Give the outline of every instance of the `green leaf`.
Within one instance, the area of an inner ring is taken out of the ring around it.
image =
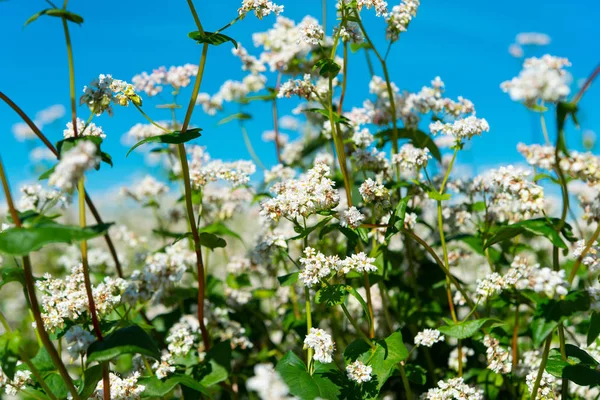
[[[297,282],[299,276],[299,272],[294,272],[292,273],[277,277],[281,287],[287,286],[291,286]]]
[[[203,232],[207,233],[225,235],[233,237],[239,240],[243,243],[243,240],[241,236],[227,227],[224,223],[220,222],[216,222],[199,229],[199,232]]]
[[[538,302],[530,327],[532,332],[532,338],[535,347],[539,347],[550,333],[562,322],[578,312],[585,312],[589,310],[590,304],[590,299],[586,290],[572,292],[568,294],[562,299],[543,299]]]
[[[63,378],[57,373],[52,373],[43,378],[46,384],[50,390],[57,398],[62,399],[66,398],[69,392]]]
[[[486,325],[492,325],[501,324],[502,326],[503,322],[499,320],[491,318],[484,318],[482,319],[463,321],[455,324],[443,326],[439,327],[438,330],[445,335],[459,339],[465,339],[471,337]]]
[[[203,130],[200,128],[195,128],[193,129],[189,129],[185,132],[179,131],[175,131],[165,134],[149,137],[137,142],[134,146],[130,148],[126,155],[126,157],[135,149],[140,146],[147,143],[179,144],[188,142],[201,136],[200,132]]]
[[[311,227],[309,227],[305,229],[301,229],[300,234],[296,236],[291,238],[290,240],[295,240],[302,239],[306,237],[315,230],[320,228],[326,225],[333,217],[329,216],[318,222],[318,223]]]
[[[17,368],[17,363],[20,359],[20,352],[21,336],[20,332],[15,330],[16,331],[6,332],[0,335],[0,366],[2,367],[3,371],[10,379],[14,379],[14,374]]]
[[[596,341],[596,340],[600,334],[600,313],[598,312],[592,312],[590,320],[590,324],[588,329],[587,338],[587,342],[588,346],[589,346]]]
[[[81,398],[86,399],[92,396],[98,383],[102,380],[102,365],[95,365],[84,370],[83,381],[81,385],[78,390]]]
[[[200,244],[203,246],[213,250],[216,248],[224,248],[227,244],[225,240],[211,233],[205,232],[200,232]]]
[[[341,115],[336,112],[332,112],[333,120],[334,123],[340,123],[347,126],[350,126],[350,120],[346,117]],[[329,120],[330,116],[329,111],[328,109],[318,108],[312,108],[303,110],[305,112],[312,112],[320,114]]]
[[[210,394],[203,385],[198,382],[193,378],[187,375],[173,375],[163,381],[154,376],[152,377],[144,377],[138,380],[138,383],[145,386],[144,392],[142,393],[142,397],[161,397],[165,396],[173,390],[178,385],[182,385],[207,395],[210,397]]]
[[[575,383],[581,386],[595,386],[600,385],[600,371],[594,368],[590,368],[589,366],[585,365],[578,364],[576,365],[569,365],[565,366],[562,372],[562,376]]]
[[[207,354],[205,359],[205,363],[200,382],[203,386],[208,387],[223,381],[227,379],[231,370],[231,363],[232,353],[231,346],[229,341],[224,341],[211,348]]]
[[[406,373],[408,380],[415,383],[419,385],[425,385],[427,380],[427,371],[422,367],[417,364],[406,364],[405,367]]]
[[[291,395],[303,400],[313,400],[317,398],[330,399],[336,399],[340,397],[340,387],[330,380],[328,376],[333,373],[325,367],[318,365],[312,377],[306,370],[306,366],[302,360],[292,352],[288,351],[282,359],[277,363],[276,370],[288,387]]]
[[[329,307],[330,307],[344,303],[348,294],[347,285],[335,284],[337,285],[331,285],[325,286],[318,290],[316,294],[316,302],[319,304],[324,304]]]
[[[37,353],[31,360],[32,364],[41,372],[55,371],[57,369],[52,359],[44,347],[40,347]]]
[[[388,227],[385,234],[385,239],[388,240],[395,234],[401,231],[404,227],[404,222],[406,214],[406,210],[409,202],[412,196],[405,196],[397,204],[395,209],[390,218]]]
[[[556,230],[555,227],[559,220],[557,219],[539,218],[519,222],[509,225],[500,227],[492,237],[485,243],[484,248],[487,248],[494,244],[511,239],[523,233],[528,232],[537,236],[543,236],[550,240],[551,243],[556,246],[563,249],[569,249]]]
[[[373,378],[367,385],[368,393],[363,394],[363,398],[377,398],[381,388],[393,373],[398,364],[402,361],[408,358],[409,353],[405,346],[400,332],[395,332],[383,340],[377,341],[374,349],[361,339],[352,342],[344,352],[344,357],[347,363],[359,360],[373,368]]]
[[[431,154],[437,161],[441,162],[442,158],[440,150],[431,137],[426,133],[420,130],[400,128],[397,131],[399,139],[409,139],[414,146],[418,148],[428,148]],[[392,139],[394,134],[394,129],[388,129],[377,133],[374,135],[384,143]]]
[[[156,359],[160,359],[160,351],[149,335],[137,325],[132,325],[127,327],[119,329],[105,337],[103,341],[97,341],[91,344],[87,351],[87,363],[95,361],[100,362],[108,361],[124,354],[142,354]]]
[[[347,287],[347,288],[349,292],[359,303],[363,309],[366,318],[369,325],[371,324],[370,312],[369,311],[368,306],[364,299],[356,289],[350,286]]]
[[[319,73],[322,77],[329,78],[334,78],[338,75],[340,70],[341,70],[341,66],[336,63],[336,62],[329,58],[325,58],[315,62],[317,63],[313,66],[313,70],[319,68]]]
[[[49,169],[40,175],[38,178],[40,181],[48,179],[54,172],[56,167],[56,164]]]
[[[79,24],[83,23],[84,19],[80,16],[76,14],[66,10],[55,8],[50,9],[45,9],[37,13],[32,16],[25,22],[24,27],[38,19],[39,17],[44,15],[63,18],[69,21]]]
[[[432,190],[427,193],[428,197],[433,200],[438,201],[445,201],[450,200],[451,196],[451,194],[449,193],[440,194],[439,192]]]
[[[202,33],[198,31],[193,31],[188,34],[188,37],[200,43],[205,43],[217,46],[227,42],[232,42],[235,48],[238,48],[238,43],[232,38],[226,35],[220,33],[206,32]]]
[[[0,278],[1,276],[0,285],[0,289],[6,284],[12,282],[18,282],[25,286],[25,280],[24,269],[17,267],[7,267],[3,268],[0,268]]]
[[[31,227],[18,228],[14,227],[0,232],[0,252],[10,255],[17,256],[23,256],[40,249],[48,244],[55,243],[72,243],[78,241],[91,239],[105,234],[112,224],[108,223],[90,226],[82,228],[77,226],[63,225],[52,222],[44,222],[44,223]]]
[[[218,125],[226,124],[227,123],[236,120],[248,120],[252,118],[253,117],[249,114],[247,113],[243,113],[239,112],[241,113],[236,113],[228,116],[220,120],[217,124]]]

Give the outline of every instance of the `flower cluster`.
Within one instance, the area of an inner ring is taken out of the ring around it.
[[[141,98],[136,92],[133,85],[121,80],[113,79],[111,75],[100,74],[98,78],[92,81],[90,85],[84,87],[84,93],[80,99],[80,104],[86,104],[93,114],[100,115],[106,111],[109,115],[113,115],[112,104],[116,104],[122,106],[128,106],[131,101],[137,106],[141,106],[142,102]]]
[[[430,347],[434,344],[445,340],[445,337],[438,330],[434,329],[426,329],[422,331],[417,333],[414,340],[415,345],[418,346]]]
[[[84,173],[88,170],[97,167],[101,159],[97,154],[97,146],[90,141],[84,140],[76,142],[75,146],[63,154],[59,162],[50,176],[48,181],[49,185],[54,186],[61,190],[68,192],[72,191],[77,184],[78,181],[84,177]]]
[[[276,15],[278,15],[283,12],[285,6],[280,6],[276,4],[271,1],[265,0],[242,0],[242,6],[238,10],[238,14],[242,15],[251,11],[254,11],[256,17],[260,19],[273,13]]]
[[[333,341],[331,336],[323,330],[318,328],[311,328],[309,333],[304,340],[304,349],[312,349],[314,352],[314,359],[323,363],[331,363],[333,360],[332,356],[335,349],[335,344]]]
[[[352,363],[346,366],[346,372],[349,379],[360,384],[361,383],[369,382],[372,378],[372,367],[364,364],[362,361],[357,360]]]
[[[198,65],[186,64],[182,66],[172,66],[167,69],[164,65],[154,70],[150,74],[143,72],[133,77],[132,80],[136,90],[145,92],[150,97],[155,96],[162,92],[165,86],[171,86],[175,92],[186,87],[190,84],[192,78],[197,75]]]
[[[405,0],[399,5],[394,6],[386,18],[387,25],[387,39],[393,42],[397,41],[401,33],[406,31],[408,26],[412,19],[416,16],[417,10],[420,4],[420,0]]]

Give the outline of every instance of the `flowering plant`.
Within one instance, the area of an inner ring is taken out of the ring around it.
[[[334,5],[338,20],[333,30],[309,15],[297,23],[283,16],[284,7],[267,0],[244,0],[229,24],[207,32],[192,0],[187,0],[195,29],[188,37],[201,45],[199,63],[141,72],[128,82],[104,73],[91,82],[77,101],[69,24],[83,24],[83,17],[53,5],[30,18],[27,24],[47,15],[62,20],[69,62],[71,119],[55,146],[41,130],[64,111],[54,107],[32,119],[2,91],[0,98],[24,120],[14,126],[19,138],[41,140],[47,149],[35,149],[31,157],[46,167],[38,184],[22,186],[20,199],[15,203],[2,162],[0,174],[8,209],[0,234],[0,289],[13,308],[28,310],[17,317],[0,309],[0,385],[6,394],[38,399],[241,398],[280,399],[408,399],[595,398],[599,396],[600,287],[597,281],[600,226],[600,158],[592,153],[571,150],[567,145],[568,120],[577,121],[578,103],[600,70],[596,70],[573,97],[567,76],[568,60],[548,55],[526,59],[518,76],[501,84],[501,89],[540,117],[546,142],[518,145],[526,166],[503,166],[471,177],[455,169],[466,146],[492,129],[467,98],[446,98],[444,83],[438,76],[416,93],[402,91],[389,77],[388,54],[416,17],[419,0],[405,0],[391,8],[382,0],[338,0]],[[118,163],[102,147],[114,138],[93,120],[101,115],[118,116],[120,107],[134,107],[146,122],[131,127],[122,141],[160,167],[160,175],[149,175],[119,193],[130,208],[113,223],[105,223],[85,186],[91,170]],[[203,129],[194,125],[193,113],[219,114],[236,105],[238,112],[222,117],[220,124],[237,122],[253,161],[213,159],[202,143]],[[230,46],[246,75],[242,81],[226,80],[215,95],[200,91],[213,46]],[[273,130],[263,134],[279,163],[267,168],[250,143],[248,103],[260,103],[271,111]],[[348,106],[348,68],[358,54],[366,55],[370,65],[369,95],[361,105]],[[252,14],[273,27],[253,35],[257,55],[223,32]],[[386,33],[387,52],[371,39],[362,17],[372,11],[379,19],[377,28]],[[542,34],[521,34],[510,52],[522,56],[524,45],[548,43]],[[295,116],[279,116],[278,105],[296,101]],[[551,141],[544,118],[554,114],[556,137]],[[189,102],[178,103],[186,88],[192,86]],[[550,202],[552,191],[560,191],[560,206]],[[152,118],[167,109],[170,120]],[[69,223],[76,210],[79,224]],[[151,226],[140,222],[151,214]],[[89,225],[88,211],[97,223]]]

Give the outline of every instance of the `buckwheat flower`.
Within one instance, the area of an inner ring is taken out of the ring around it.
[[[399,5],[394,6],[386,18],[387,25],[387,39],[393,42],[397,41],[401,33],[406,31],[411,20],[416,16],[417,10],[420,4],[420,0],[405,0]]]
[[[376,148],[366,149],[362,148],[358,148],[352,155],[352,157],[356,163],[356,167],[360,170],[367,170],[372,171],[376,173],[384,172],[386,173],[390,170],[390,166],[387,157],[386,153],[384,151],[380,151]]]
[[[542,268],[530,268],[528,276],[519,282],[521,286],[523,281],[528,285],[525,287],[539,293],[543,293],[550,298],[558,298],[566,295],[568,292],[569,283],[565,279],[566,274],[564,270],[555,271],[547,267]]]
[[[366,257],[368,256],[363,252],[359,252],[361,253],[354,254],[346,258],[339,263],[339,271],[344,274],[347,274],[352,271],[355,271],[360,273],[377,271],[377,267],[373,263],[375,262],[375,258]]]
[[[459,354],[458,347],[453,349],[450,353],[448,361],[448,367],[455,371],[459,371],[459,364],[458,360]],[[461,362],[463,366],[468,362],[467,357],[472,356],[475,354],[473,349],[468,348],[464,346],[461,349]],[[459,293],[461,292],[456,292]]]
[[[10,396],[16,396],[20,391],[24,389],[26,385],[32,383],[32,373],[27,370],[19,370],[14,373],[13,379],[6,383],[5,389],[5,393]]]
[[[335,183],[330,178],[330,167],[324,163],[317,162],[314,166],[298,179],[292,179],[277,183],[273,186],[271,190],[276,196],[261,203],[261,216],[271,221],[278,222],[281,217],[291,220],[301,217],[306,217],[320,211],[333,209],[339,204],[339,195],[337,191],[334,187]]]
[[[283,181],[295,178],[296,173],[295,170],[289,167],[285,167],[285,166],[281,164],[277,164],[269,170],[264,170],[264,177],[265,183],[269,183],[278,180]]]
[[[425,399],[432,400],[466,400],[464,399],[473,400],[482,400],[484,399],[482,391],[465,384],[463,378],[453,378],[446,381],[438,381],[438,388],[429,389],[424,396]]]
[[[340,223],[341,227],[349,227],[354,229],[358,228],[365,217],[357,208],[354,206],[346,210],[341,211],[338,216]]]
[[[375,139],[373,135],[369,131],[367,128],[363,128],[363,129],[355,131],[352,136],[352,141],[356,146],[361,148],[365,148],[369,146],[373,143]]]
[[[359,188],[359,191],[363,199],[367,203],[374,203],[384,208],[389,207],[390,203],[390,197],[388,189],[383,186],[382,184],[378,183],[370,178],[363,182]]]
[[[257,392],[258,396],[261,400],[285,400],[289,399],[289,389],[277,371],[274,369],[272,364],[263,363],[254,365],[254,376],[248,379],[246,383],[246,388],[251,391]]]
[[[164,65],[155,70],[150,74],[144,72],[133,77],[132,80],[136,90],[143,91],[150,97],[154,96],[161,92],[165,86],[170,85],[176,93],[182,88],[186,87],[191,83],[191,79],[197,75],[198,65],[186,64],[182,66],[171,66],[168,70]]]
[[[143,179],[133,184],[131,189],[127,188],[121,188],[121,194],[128,196],[139,202],[147,202],[156,198],[160,195],[168,192],[169,188],[164,183],[160,182],[150,175],[146,175]]]
[[[364,40],[360,28],[357,23],[353,22],[347,22],[346,26],[342,26],[339,30],[339,36],[343,42],[358,43],[362,43]],[[336,27],[333,35],[337,34],[338,27]]]
[[[299,274],[299,278],[304,285],[309,288],[318,284],[325,278],[329,277],[333,271],[337,270],[340,262],[339,258],[336,256],[327,256],[310,247],[306,247],[303,252],[305,256],[299,259],[300,263],[303,267],[303,269]]]
[[[510,352],[506,349],[500,346],[498,340],[488,335],[486,335],[484,339],[484,344],[487,348],[486,352],[488,367],[488,369],[500,374],[507,374],[511,372],[512,368],[512,357]]]
[[[453,136],[457,142],[465,139],[468,140],[475,136],[480,136],[484,132],[489,132],[489,125],[485,119],[480,119],[474,116],[469,116],[463,119],[459,119],[451,123],[443,123],[439,121],[435,121],[429,125],[430,131],[434,134],[441,134]]]
[[[111,400],[136,400],[140,399],[142,394],[146,387],[137,383],[141,375],[139,372],[135,372],[130,376],[126,378],[122,378],[111,372],[110,375],[110,396]],[[101,400],[104,398],[104,388],[103,383],[101,380],[97,385],[94,393],[90,399]]]
[[[333,341],[331,336],[323,330],[318,328],[311,328],[309,333],[304,340],[304,349],[312,349],[314,353],[313,359],[322,363],[331,363],[333,360],[332,356],[335,349],[335,344]]]
[[[501,292],[504,287],[504,281],[501,275],[494,272],[484,278],[477,281],[477,287],[476,292],[479,298],[484,301],[498,293]]]
[[[434,344],[446,340],[439,330],[433,329],[425,329],[424,331],[418,332],[414,339],[415,346],[419,346],[430,347]]]
[[[312,22],[304,22],[299,25],[300,39],[306,43],[314,46],[318,46],[322,42],[324,38],[324,31],[318,23]]]
[[[251,72],[253,74],[259,74],[266,71],[266,66],[260,60],[253,56],[249,54],[245,47],[244,47],[238,42],[237,48],[234,47],[232,50],[232,54],[238,57],[242,62],[242,70]]]
[[[238,14],[241,15],[251,11],[254,11],[255,16],[260,19],[273,13],[276,15],[278,15],[283,12],[284,6],[277,5],[271,1],[265,0],[243,0],[242,5],[238,10]]]
[[[413,230],[415,228],[417,221],[418,216],[414,213],[410,212],[405,214],[404,224],[404,228],[409,230]]]
[[[377,16],[386,16],[388,12],[388,7],[387,9],[388,3],[383,0],[357,0],[356,5],[359,12],[364,7],[368,9],[374,8]]]
[[[84,93],[80,99],[80,104],[87,104],[91,112],[97,115],[101,115],[105,111],[112,116],[112,104],[127,106],[132,102],[140,107],[142,103],[141,97],[135,92],[134,86],[124,81],[113,79],[111,75],[100,74],[98,78],[92,81],[90,86],[84,86]]]
[[[161,356],[161,360],[155,362],[152,366],[155,372],[155,374],[158,379],[162,379],[166,378],[169,374],[174,373],[176,369],[174,365],[173,366],[174,361],[172,356],[170,353],[166,353]]]
[[[196,319],[195,321],[183,315],[178,322],[171,327],[165,340],[169,353],[177,357],[187,355],[198,342],[199,325]]]
[[[73,190],[79,179],[83,177],[85,172],[90,169],[97,167],[101,159],[97,154],[97,146],[93,143],[87,140],[83,140],[77,142],[73,148],[63,154],[53,173],[49,177],[49,185],[54,186],[64,191],[69,191]]]
[[[295,95],[308,100],[316,98],[317,89],[311,80],[311,74],[305,74],[302,80],[291,80],[287,81],[280,85],[277,95],[278,98],[282,98],[285,97],[289,98],[293,95]]]
[[[352,363],[346,366],[346,372],[349,379],[360,384],[365,382],[369,382],[372,378],[371,373],[372,375],[372,367],[365,364],[358,360],[357,360]]]
[[[512,100],[522,102],[529,107],[535,106],[540,101],[555,103],[566,97],[570,92],[566,72],[563,68],[572,64],[565,58],[559,58],[545,54],[542,58],[529,58],[524,61],[523,68],[518,76],[509,81],[505,81],[501,85],[502,90],[510,95]]]
[[[90,122],[86,128],[85,123],[82,119],[77,118],[77,133],[78,137],[83,136],[92,136],[99,137],[103,139],[107,137],[102,128],[91,122]],[[72,120],[66,124],[66,128],[63,132],[64,139],[75,137],[75,133],[73,128]]]
[[[74,325],[66,332],[64,337],[67,344],[67,350],[73,360],[78,359],[82,355],[86,354],[89,345],[95,341],[96,337],[88,331],[83,329],[80,325]]]
[[[392,158],[392,163],[400,166],[401,169],[408,170],[413,170],[419,168],[426,168],[429,160],[431,157],[429,149],[425,148],[422,149],[414,147],[412,144],[408,143],[402,146],[397,154],[394,154]]]
[[[561,396],[559,393],[559,382],[557,378],[545,371],[543,373],[538,390],[538,392],[535,397],[536,400],[557,400],[561,398]],[[526,381],[530,395],[533,390],[537,377],[538,371],[534,370],[526,376]]]
[[[41,212],[54,206],[65,207],[68,202],[68,198],[60,191],[52,189],[43,189],[41,185],[37,184],[31,185],[23,185],[20,189],[22,195],[17,204],[17,208],[22,211],[33,210]]]

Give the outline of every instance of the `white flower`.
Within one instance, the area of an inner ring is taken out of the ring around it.
[[[302,41],[306,43],[314,46],[318,46],[324,38],[324,34],[323,30],[320,25],[316,22],[310,22],[306,21],[299,24],[300,37]]]
[[[64,338],[68,345],[67,349],[72,359],[78,359],[82,355],[86,354],[86,352],[90,344],[96,340],[96,337],[88,331],[83,329],[80,325],[74,325],[66,332]]]
[[[73,148],[63,154],[53,173],[49,176],[49,185],[55,186],[64,191],[71,191],[75,187],[77,183],[84,175],[85,171],[96,167],[100,163],[100,158],[97,154],[97,148],[95,144],[87,140],[82,140],[77,142]]]
[[[170,85],[175,91],[188,86],[191,82],[191,78],[197,75],[198,65],[186,64],[182,66],[171,66],[167,71],[166,67],[162,66],[155,70],[150,74],[143,72],[140,74],[133,77],[132,81],[137,91],[143,91],[149,96],[154,96],[161,92],[166,85]]]
[[[314,350],[314,360],[324,363],[331,363],[333,360],[332,356],[335,349],[335,344],[330,335],[323,330],[318,328],[311,328],[309,334],[305,336],[304,345],[304,349],[310,349]]]
[[[161,360],[154,363],[151,367],[155,370],[156,378],[163,379],[176,370],[175,366],[172,364],[174,363],[172,355],[170,353],[166,353],[161,356]]]
[[[254,376],[248,379],[246,383],[246,386],[248,390],[257,392],[258,395],[261,400],[281,400],[288,399],[289,389],[279,374],[275,370],[271,364],[256,364],[254,367]]]
[[[139,385],[137,382],[140,377],[140,372],[135,372],[127,378],[122,378],[110,372],[110,396],[111,400],[137,400],[141,398],[141,395],[145,389],[145,385]],[[96,385],[96,390],[90,399],[101,400],[104,398],[104,389],[102,380]]]
[[[426,168],[428,161],[431,157],[429,149],[425,148],[422,149],[414,147],[412,144],[408,143],[402,146],[397,154],[394,154],[392,158],[392,163],[399,165],[401,169],[408,170],[413,170],[419,168]]]
[[[457,120],[451,123],[443,123],[439,121],[435,121],[429,125],[430,131],[434,134],[438,134],[440,133],[454,137],[456,141],[461,141],[464,139],[470,139],[475,136],[480,136],[484,132],[489,132],[489,125],[485,119],[480,119],[474,116],[468,116],[468,117]]]
[[[299,273],[299,278],[307,288],[318,284],[323,279],[329,276],[333,271],[337,270],[340,261],[337,256],[331,256],[327,257],[323,254],[310,247],[304,249],[304,256],[306,257],[300,258],[300,262],[304,269]]]
[[[285,6],[280,6],[276,4],[271,1],[265,0],[243,0],[242,5],[238,10],[238,14],[241,15],[246,13],[250,11],[254,11],[256,17],[260,19],[273,13],[276,15],[278,15],[283,12]]]
[[[353,206],[348,209],[339,212],[339,219],[341,227],[349,227],[355,229],[360,226],[361,222],[363,221],[365,217],[357,208]]]
[[[466,384],[465,385],[463,378],[453,378],[446,381],[438,381],[438,388],[429,389],[423,398],[430,400],[472,400],[483,400],[483,392]]]
[[[344,274],[347,274],[352,271],[355,271],[360,273],[377,271],[377,267],[373,263],[375,262],[375,258],[370,258],[363,252],[359,252],[361,253],[351,255],[339,263],[339,271]]]
[[[363,148],[365,148],[369,146],[373,143],[375,139],[373,135],[371,134],[367,128],[363,128],[363,129],[355,131],[353,134],[352,139],[353,143],[358,147]]]
[[[130,101],[141,107],[142,102],[141,98],[135,91],[134,86],[124,81],[113,79],[111,75],[100,74],[98,79],[93,80],[90,85],[84,87],[84,93],[80,99],[80,104],[87,104],[91,112],[97,115],[101,115],[105,111],[112,116],[112,104],[116,104],[122,106],[128,106]]]
[[[571,92],[567,80],[567,74],[563,67],[572,65],[566,58],[559,58],[548,55],[545,55],[541,58],[529,58],[525,60],[522,70],[518,76],[509,81],[506,81],[501,84],[502,91],[509,93],[512,100],[524,102],[528,106],[534,106],[540,101],[554,103],[564,98]]]
[[[445,337],[438,330],[434,329],[425,329],[424,331],[418,332],[414,339],[415,346],[421,346],[430,347],[437,342],[444,341]]]
[[[103,132],[102,128],[98,126],[94,123],[90,122],[86,128],[85,123],[82,119],[77,118],[77,133],[78,137],[83,136],[92,136],[99,137],[103,139],[106,138],[106,134]],[[75,133],[73,129],[72,121],[66,124],[66,128],[63,132],[64,138],[70,138],[75,137]]]
[[[67,205],[68,199],[62,192],[52,189],[43,189],[41,185],[37,184],[25,185],[20,188],[22,195],[18,202],[18,209],[22,211],[31,210],[35,210],[39,212],[44,211],[56,205],[63,207]]]
[[[32,373],[27,370],[19,370],[14,373],[13,379],[7,382],[5,388],[5,393],[10,396],[16,396],[21,390],[25,388],[25,385],[32,383]],[[0,368],[0,375],[4,374],[3,373]]]
[[[372,378],[371,373],[372,375],[372,367],[365,364],[358,360],[357,360],[352,363],[346,366],[346,370],[348,378],[353,381],[359,383],[369,382]]]
[[[370,178],[369,178],[359,187],[359,191],[363,199],[367,203],[374,203],[379,206],[383,208],[389,207],[390,203],[390,197],[388,189],[381,184],[376,182]]]
[[[507,374],[511,372],[512,368],[512,357],[510,352],[504,348],[500,346],[498,340],[488,335],[486,335],[484,339],[484,344],[487,348],[486,352],[488,367],[488,369],[500,374]]]
[[[448,361],[448,367],[455,371],[459,371],[459,364],[458,360],[459,354],[458,347],[455,347],[450,353]],[[475,354],[473,349],[468,348],[464,346],[460,348],[462,357],[461,358],[463,367],[467,362],[467,357]],[[455,293],[460,294],[460,291]]]
[[[168,192],[169,188],[164,184],[158,181],[151,175],[146,175],[143,179],[139,181],[134,184],[132,189],[122,188],[121,190],[121,194],[129,196],[139,202],[146,202],[150,200],[154,199],[161,194]]]
[[[537,395],[535,397],[536,400],[557,400],[561,398],[559,391],[559,382],[557,378],[545,371],[544,370],[539,386]],[[526,376],[526,381],[530,394],[533,390],[534,385],[537,378],[538,371],[534,370]]]
[[[391,11],[387,16],[386,21],[388,25],[387,28],[387,39],[393,42],[398,40],[400,33],[405,32],[410,22],[416,15],[418,7],[420,4],[420,0],[404,0],[401,4],[393,7]]]

